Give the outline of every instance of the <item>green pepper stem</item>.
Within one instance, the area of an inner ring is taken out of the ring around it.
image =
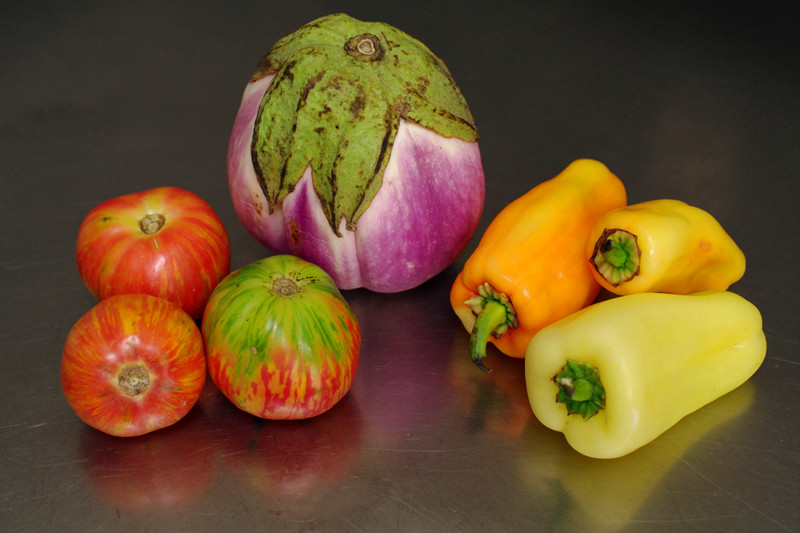
[[[579,414],[585,420],[590,418],[605,407],[605,390],[601,382],[598,370],[589,364],[568,360],[566,364],[552,380],[558,385],[558,392],[556,398],[557,402],[564,403],[567,408],[568,414]]]
[[[491,372],[483,363],[486,353],[486,348],[490,335],[499,338],[510,328],[516,328],[519,324],[515,310],[508,296],[495,290],[487,281],[477,288],[478,294],[470,298],[464,302],[477,317],[470,336],[470,355],[474,363],[485,372]]]
[[[629,255],[623,247],[618,243],[610,241],[606,241],[606,244],[611,246],[606,246],[602,248],[603,252],[602,253],[604,258],[609,264],[618,269],[625,266],[629,259]]]
[[[600,237],[596,242],[593,254],[590,261],[601,276],[613,286],[617,286],[630,280],[639,274],[641,251],[638,246],[636,235],[621,229],[605,229]]]
[[[486,355],[486,349],[489,337],[495,329],[505,323],[507,319],[507,311],[505,306],[497,301],[489,300],[484,304],[484,308],[478,315],[471,333],[470,340],[470,356],[474,363],[485,372],[491,372],[483,363]]]

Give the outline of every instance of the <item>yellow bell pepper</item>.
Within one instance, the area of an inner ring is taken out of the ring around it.
[[[548,428],[561,432],[574,449],[588,457],[609,458],[623,456],[653,440],[684,417],[739,386],[750,378],[763,362],[767,349],[759,310],[742,297],[728,291],[710,291],[688,295],[644,293],[618,297],[594,304],[541,330],[532,340],[526,352],[525,375],[529,399],[535,416]]]
[[[491,342],[506,355],[522,358],[530,338],[543,327],[593,302],[600,289],[584,256],[585,243],[591,228],[601,215],[611,210],[624,206],[627,200],[624,185],[605,165],[595,160],[581,159],[572,163],[557,176],[538,185],[505,207],[492,221],[452,286],[450,297],[452,308],[470,334],[470,353],[473,361],[484,370],[488,370],[483,364],[487,342]]]
[[[742,251],[714,217],[707,212],[678,200],[662,199],[630,205],[611,211],[600,218],[590,232],[586,253],[597,281],[610,292],[621,295],[643,292],[665,292],[681,294],[713,290],[726,290],[743,276],[745,269],[745,257]]]

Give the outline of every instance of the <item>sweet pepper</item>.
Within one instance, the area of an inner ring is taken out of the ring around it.
[[[470,335],[470,356],[482,370],[488,370],[483,363],[486,353],[487,341],[493,343],[501,352],[513,357],[524,357],[528,343],[535,333],[545,326],[593,302],[600,289],[584,256],[585,243],[590,230],[602,214],[626,205],[626,191],[621,181],[601,162],[579,158],[555,177],[539,184],[504,208],[490,224],[454,282],[450,295],[451,306]]]
[[[745,269],[745,257],[742,251],[714,217],[704,210],[674,199],[659,199],[626,206],[603,215],[592,228],[586,250],[595,277],[602,286],[613,293],[620,295],[642,292],[667,292],[681,294],[712,290],[726,290],[743,276]]]
[[[591,305],[541,330],[530,342],[525,358],[525,376],[529,399],[535,416],[548,428],[562,432],[570,445],[584,455],[597,458],[612,458],[625,455],[650,442],[684,417],[741,385],[750,378],[763,362],[767,349],[759,310],[742,297],[727,291],[708,291],[687,295],[644,293],[622,296]]]

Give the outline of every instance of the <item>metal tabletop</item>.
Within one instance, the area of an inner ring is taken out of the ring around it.
[[[772,6],[660,7],[638,2],[62,2],[4,2],[0,38],[0,221],[0,522],[4,531],[22,531],[800,531],[800,364],[798,316],[800,228],[800,58],[796,39],[797,8]],[[344,291],[362,326],[361,363],[350,393],[329,413],[304,422],[267,422],[236,410],[209,380],[197,406],[177,425],[137,439],[113,438],[87,427],[71,412],[58,383],[61,353],[69,328],[96,303],[77,275],[74,246],[78,225],[91,208],[110,197],[163,185],[182,186],[200,195],[219,213],[231,237],[234,269],[269,254],[245,230],[232,208],[225,170],[227,142],[243,88],[260,58],[276,40],[321,15],[343,11],[359,19],[388,22],[424,42],[445,61],[465,95],[479,128],[487,198],[478,232],[455,264],[417,289],[389,295],[360,290]],[[584,458],[534,418],[526,396],[522,362],[489,347],[487,376],[469,362],[467,334],[448,305],[449,287],[490,220],[509,202],[584,156],[600,160],[625,182],[630,202],[673,197],[711,212],[748,256],[747,274],[730,289],[760,307],[769,348],[763,365],[745,385],[687,417],[646,447],[615,461]]]

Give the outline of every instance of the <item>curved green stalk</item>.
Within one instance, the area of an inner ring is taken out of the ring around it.
[[[491,371],[483,364],[486,354],[486,349],[490,334],[499,339],[510,327],[518,327],[518,321],[513,307],[509,299],[505,294],[495,291],[487,282],[478,288],[478,294],[465,302],[477,316],[470,337],[470,356],[473,362],[486,373]]]
[[[486,354],[486,349],[489,337],[496,328],[506,322],[507,316],[507,312],[505,306],[496,301],[490,301],[486,303],[483,311],[478,315],[470,337],[470,356],[474,363],[485,372],[491,372],[483,363]]]

